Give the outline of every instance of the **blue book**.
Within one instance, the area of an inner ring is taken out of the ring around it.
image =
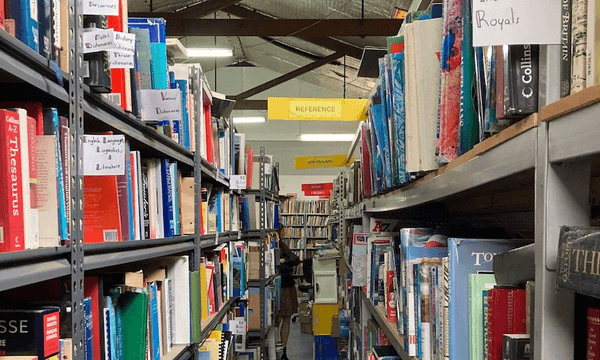
[[[115,357],[118,360],[124,360],[123,337],[123,331],[121,317],[121,312],[117,308],[118,300],[120,293],[120,288],[114,288],[109,290],[110,295],[112,304],[115,309],[115,333],[115,344],[116,348]]]
[[[39,35],[37,11],[38,4],[38,0],[14,0],[9,2],[8,1],[9,13],[9,17],[15,20],[15,34],[18,39],[35,51],[39,53]]]
[[[151,353],[150,358],[153,360],[160,360],[160,340],[158,311],[157,290],[157,286],[155,281],[148,283],[149,310],[150,314],[150,347]]]
[[[66,213],[65,195],[63,177],[63,168],[60,143],[60,123],[57,108],[49,108],[44,110],[44,122],[43,127],[44,131],[44,135],[52,135],[55,137],[56,161],[58,209],[59,238],[62,240],[69,240],[67,229],[68,229],[68,223]]]
[[[170,163],[168,159],[162,159],[160,168],[163,187],[162,192],[163,197],[163,201],[164,237],[168,238],[174,236],[175,226],[174,220],[173,199],[173,195],[170,171]]]
[[[217,224],[217,229],[218,233],[224,232],[223,231],[223,218],[222,214],[223,214],[222,193],[218,191],[216,198],[216,204]]]
[[[190,149],[189,118],[187,99],[188,99],[187,86],[187,80],[183,79],[177,79],[175,80],[181,92],[182,113],[181,130],[180,136],[182,140],[181,144],[188,149]]]
[[[449,315],[449,325],[450,359],[469,359],[469,338],[468,279],[469,274],[493,272],[492,262],[494,255],[506,252],[512,249],[527,244],[520,240],[461,239],[451,238],[448,241],[450,286]]]
[[[242,199],[241,208],[242,228],[243,231],[247,231],[250,230],[249,206],[247,197],[243,197]]]
[[[385,88],[385,80],[382,78],[381,91],[381,95],[372,96],[372,104],[371,109],[373,113],[373,121],[375,133],[380,154],[382,158],[382,177],[381,177],[383,189],[388,189],[393,187],[391,165],[391,155],[389,145],[389,140],[387,124],[387,111],[384,86]],[[384,66],[380,60],[380,68]]]
[[[233,274],[232,272],[233,288],[233,296],[243,296],[245,290],[244,287],[244,265],[242,257],[238,255],[234,252],[234,256],[232,256],[232,266]]]
[[[168,76],[166,42],[166,21],[161,18],[128,18],[129,28],[145,29],[149,29],[150,41],[151,62],[152,80],[152,89],[169,89]]]
[[[86,297],[83,302],[84,310],[85,337],[84,342],[84,360],[93,360],[93,326],[94,326],[92,318],[92,300],[90,297]]]
[[[104,321],[104,342],[105,360],[118,360],[117,349],[117,344],[116,340],[117,336],[116,315],[115,307],[110,296],[106,296],[105,299],[105,304],[103,309]]]
[[[136,28],[129,25],[129,32],[136,35],[135,43],[136,41],[135,71],[139,74],[140,89],[152,89],[151,53],[150,44],[150,32],[148,28]]]
[[[406,118],[405,99],[405,78],[404,73],[405,69],[404,52],[400,53],[394,53],[390,55],[392,76],[392,86],[393,110],[394,114],[392,124],[392,142],[397,179],[400,184],[407,183],[410,179],[410,175],[406,171],[405,125]]]
[[[415,317],[416,337],[417,357],[422,359],[422,346],[421,323],[421,312],[420,279],[420,263],[414,263],[412,267],[414,283],[414,307]]]
[[[382,158],[383,154],[379,145],[375,127],[375,113],[378,109],[373,105],[371,105],[368,116],[369,118],[369,126],[371,137],[372,150],[371,154],[371,158],[373,162],[371,165],[374,170],[373,174],[374,192],[377,193],[382,193],[384,188],[383,185],[383,163]]]
[[[39,36],[38,40],[39,46],[39,53],[47,59],[51,60],[53,52],[54,46],[52,38],[52,6],[50,0],[37,0],[38,10],[38,32]]]

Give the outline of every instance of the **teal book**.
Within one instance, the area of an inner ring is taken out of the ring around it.
[[[460,104],[460,114],[458,148],[458,157],[472,149],[479,141],[479,125],[477,114],[475,107],[474,94],[476,87],[474,83],[476,81],[475,70],[475,57],[473,45],[471,3],[470,1],[463,1],[462,5],[463,9],[463,19],[462,26],[463,30],[462,49],[462,74]]]
[[[495,278],[493,274],[469,274],[468,285],[469,307],[469,340],[470,360],[483,360],[484,346],[483,338],[484,336],[482,329],[484,324],[483,313],[483,292],[493,288],[495,284]]]
[[[169,89],[168,76],[166,42],[166,23],[165,19],[159,18],[129,18],[128,20],[130,28],[148,29],[150,37],[151,66],[152,78],[152,89]]]

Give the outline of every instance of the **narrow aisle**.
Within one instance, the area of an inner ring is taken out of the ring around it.
[[[313,358],[312,349],[313,351],[313,335],[301,333],[300,328],[300,323],[298,318],[296,321],[291,323],[290,333],[287,346],[287,355],[290,360],[307,360]]]

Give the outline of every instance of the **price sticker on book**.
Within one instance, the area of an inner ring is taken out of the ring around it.
[[[233,189],[245,189],[246,187],[246,175],[231,175],[230,180],[230,188]]]
[[[91,29],[85,29],[82,35],[83,43],[83,54],[105,51],[111,51],[114,47],[114,35],[112,29],[98,29],[95,28]]]
[[[473,46],[487,46],[509,44],[561,44],[561,0],[505,0],[501,1],[483,0],[472,0],[472,14]]]
[[[129,69],[134,68],[134,64],[135,60],[133,52],[132,54],[110,51],[108,60],[109,64],[109,68],[114,69],[119,69],[117,68],[125,69]]]
[[[125,175],[125,139],[124,135],[84,135],[83,138],[83,175]]]
[[[84,0],[82,4],[83,6],[83,15],[102,15],[119,16],[119,0]]]
[[[181,120],[181,99],[180,101],[181,91],[178,89],[170,89],[166,90],[141,90],[141,100],[143,112],[143,121],[176,120]]]

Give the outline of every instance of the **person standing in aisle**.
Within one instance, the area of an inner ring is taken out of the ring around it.
[[[282,342],[283,350],[281,360],[288,360],[286,352],[286,348],[289,336],[291,324],[291,316],[298,312],[298,304],[296,284],[293,275],[295,266],[299,265],[300,261],[298,257],[292,252],[284,241],[279,242],[281,256],[279,270],[281,277],[281,291],[280,308],[278,314],[278,325],[281,325],[280,334],[280,338]]]

